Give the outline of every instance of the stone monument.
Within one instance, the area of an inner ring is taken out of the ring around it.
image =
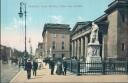
[[[100,50],[100,46],[101,46],[98,39],[98,33],[99,29],[98,25],[93,22],[92,24],[92,28],[90,37],[90,41],[88,45],[87,55],[86,59],[86,63],[101,63]],[[92,65],[88,64],[86,65],[88,69],[92,68]],[[97,66],[96,65],[96,67],[97,67]]]

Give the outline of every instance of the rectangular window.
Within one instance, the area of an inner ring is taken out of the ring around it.
[[[126,50],[125,49],[125,45],[126,44],[122,43],[122,51]]]
[[[53,54],[53,59],[55,56],[55,54]]]
[[[42,49],[43,47],[41,44],[40,48]]]
[[[64,49],[64,42],[62,42],[62,49]]]
[[[62,38],[64,38],[64,34],[62,34]]]
[[[55,38],[56,38],[56,34],[52,34],[52,37]]]
[[[53,41],[52,44],[52,48],[55,49],[55,41]]]
[[[42,52],[40,52],[41,57],[42,56]]]
[[[62,59],[64,56],[64,54],[62,54]]]
[[[122,14],[122,21],[125,22],[125,14]]]

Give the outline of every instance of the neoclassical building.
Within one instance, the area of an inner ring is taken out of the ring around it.
[[[71,33],[70,28],[70,26],[66,24],[58,24],[48,23],[44,25],[44,29],[42,33],[43,41],[43,53],[45,57],[51,57],[60,58],[65,57],[69,58],[70,56],[70,31]]]
[[[71,36],[71,55],[72,57],[76,57],[77,59],[85,61],[86,59],[87,54],[88,44],[90,40],[90,35],[92,26],[92,22],[93,22],[98,25],[99,28],[98,39],[101,45],[100,50],[100,55],[103,60],[110,59],[117,59],[121,60],[128,59],[128,0],[116,0],[109,4],[107,9],[105,10],[105,14],[101,16],[93,21],[79,22],[77,22],[72,31]]]

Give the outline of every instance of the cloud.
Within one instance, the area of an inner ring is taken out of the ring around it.
[[[10,24],[3,26],[2,25],[1,32],[1,44],[9,46],[15,48],[19,50],[24,51],[24,20],[19,19],[14,17],[10,23]],[[32,19],[33,18],[29,17],[28,16],[27,21],[28,26],[30,26],[30,23]],[[27,43],[28,45],[28,41],[27,39]],[[28,47],[27,47],[28,49],[30,48]],[[28,30],[27,33],[28,35]],[[33,37],[32,35],[31,37]]]
[[[18,27],[19,29],[19,27],[23,22],[15,18],[13,18],[12,22],[9,24],[5,26],[4,25],[4,29],[9,30],[16,30]]]
[[[61,16],[50,16],[50,22],[55,23],[62,23],[63,21],[63,17]]]
[[[81,22],[81,21],[85,21],[85,19],[83,17],[79,16],[77,18],[76,16],[76,21]]]

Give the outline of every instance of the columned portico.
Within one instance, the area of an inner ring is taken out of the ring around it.
[[[72,47],[73,50],[72,53],[73,51],[72,56],[73,56],[77,58],[77,60],[84,61],[85,61],[85,60],[87,53],[88,38],[84,36],[88,36],[86,35],[90,34],[91,30],[90,23],[92,22],[78,22],[78,24],[76,24],[73,30],[73,33],[71,34],[72,38],[71,36],[72,42],[74,42],[74,46],[72,43],[73,46]],[[82,28],[86,26],[88,28]]]

